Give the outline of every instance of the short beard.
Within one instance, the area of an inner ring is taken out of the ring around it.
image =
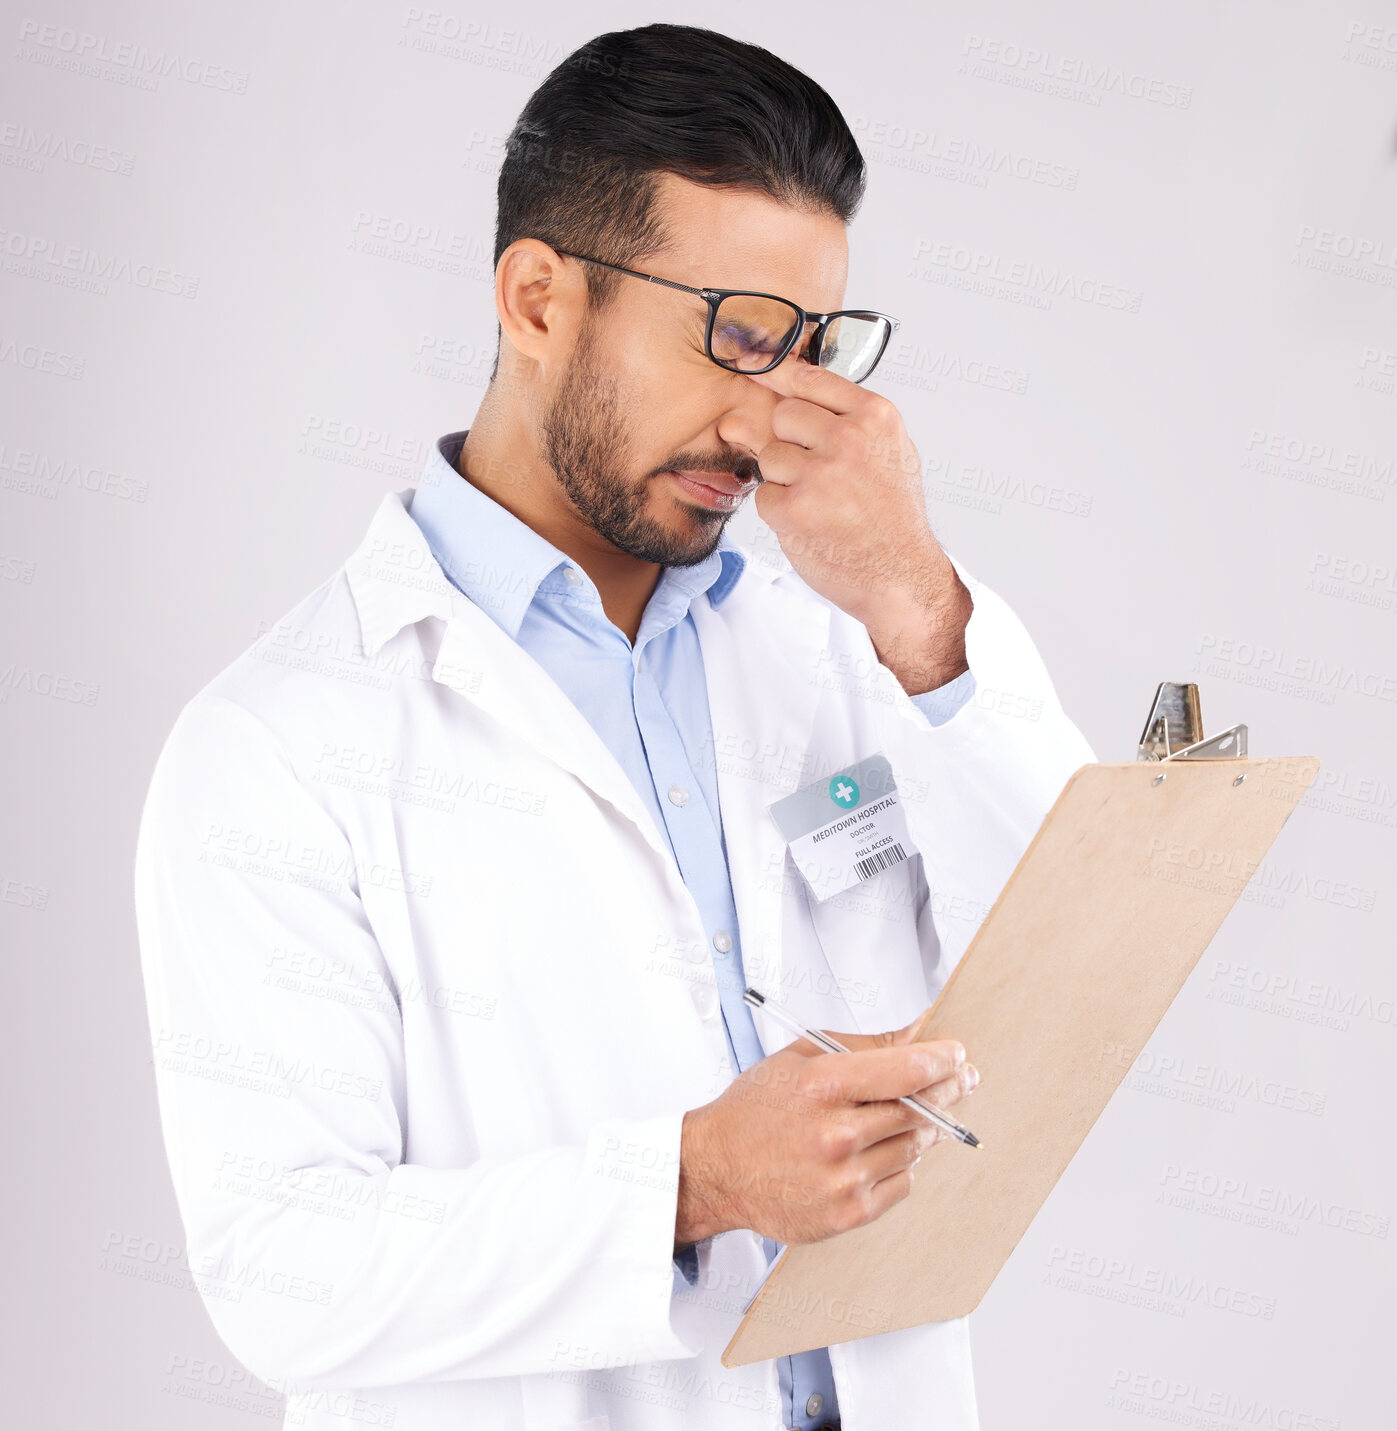
[[[574,354],[540,425],[543,455],[575,509],[608,542],[637,559],[665,566],[693,566],[705,560],[716,548],[730,512],[687,507],[691,534],[671,529],[645,514],[650,495],[650,478],[636,484],[625,478],[627,445],[616,378],[595,363],[595,328],[589,316],[584,322]]]

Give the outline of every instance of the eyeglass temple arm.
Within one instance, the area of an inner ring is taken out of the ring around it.
[[[644,273],[607,262],[558,250],[562,255],[572,257],[655,283],[670,287],[677,290],[707,298],[709,291]]]

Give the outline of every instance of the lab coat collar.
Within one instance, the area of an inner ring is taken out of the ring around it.
[[[406,626],[431,615],[447,619],[467,611],[485,616],[485,612],[453,585],[439,564],[424,533],[410,515],[413,487],[384,495],[364,537],[345,568],[360,624],[364,652],[371,658]],[[711,604],[720,606],[728,595],[745,586],[767,588],[782,568],[751,560],[749,553],[725,529],[718,549],[735,552],[743,564],[730,566],[714,584]]]
[[[437,439],[408,507],[412,519],[423,531],[445,574],[517,641],[527,611],[542,591],[570,596],[595,589],[584,571],[577,591],[562,585],[555,572],[575,564],[567,554],[486,493],[461,476],[457,463],[468,434],[468,428]],[[663,602],[678,620],[693,601],[706,590],[712,604],[720,604],[742,573],[748,558],[724,525],[714,552],[695,566],[665,568],[650,604],[655,612]]]
[[[420,528],[413,522],[407,507],[413,488],[383,495],[365,536],[346,565],[346,575],[359,620],[362,646],[366,657],[373,659],[385,643],[407,626],[431,615],[447,619],[468,604],[467,599],[456,591],[439,566]]]

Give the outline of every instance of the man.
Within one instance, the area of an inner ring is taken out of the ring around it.
[[[823,89],[766,51],[693,27],[655,25],[600,37],[559,65],[530,100],[511,135],[500,181],[495,273],[500,357],[472,427],[440,439],[417,490],[386,495],[358,552],[181,710],[153,776],[137,850],[137,904],[163,1124],[194,1274],[217,1331],[253,1372],[289,1392],[288,1425],[413,1428],[973,1428],[977,1423],[965,1321],[910,1328],[857,1322],[832,1347],[727,1370],[718,1358],[775,1251],[865,1224],[905,1197],[937,1130],[895,1100],[911,1092],[950,1108],[978,1077],[957,1043],[910,1038],[1068,774],[1091,758],[1014,613],[942,552],[927,524],[916,450],[894,405],[862,386],[888,341],[890,320],[844,304],[848,224],[862,196],[864,169],[850,132]],[[806,801],[822,830],[859,802],[858,779],[897,797],[874,856],[805,858],[809,843],[778,828],[778,800]],[[853,1050],[825,1055],[742,1002],[750,982]],[[778,544],[758,562],[725,528],[749,497]]]

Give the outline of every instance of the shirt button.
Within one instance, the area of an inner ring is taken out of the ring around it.
[[[686,804],[689,798],[689,791],[677,784],[673,784],[668,791],[668,799],[676,806],[682,806]]]
[[[732,946],[732,940],[729,934],[724,930],[719,930],[714,935],[712,939],[712,943],[717,950],[725,953],[731,950]]]
[[[806,1404],[805,1411],[807,1416],[814,1416],[819,1415],[823,1407],[823,1399],[822,1394],[816,1392],[809,1397]]]
[[[574,586],[581,585],[584,579],[575,568],[569,566],[564,568],[564,575],[567,581]]]
[[[717,1010],[719,1001],[716,989],[711,985],[704,983],[697,983],[691,986],[691,995],[696,1009],[702,1019],[706,1021],[712,1018]]]

